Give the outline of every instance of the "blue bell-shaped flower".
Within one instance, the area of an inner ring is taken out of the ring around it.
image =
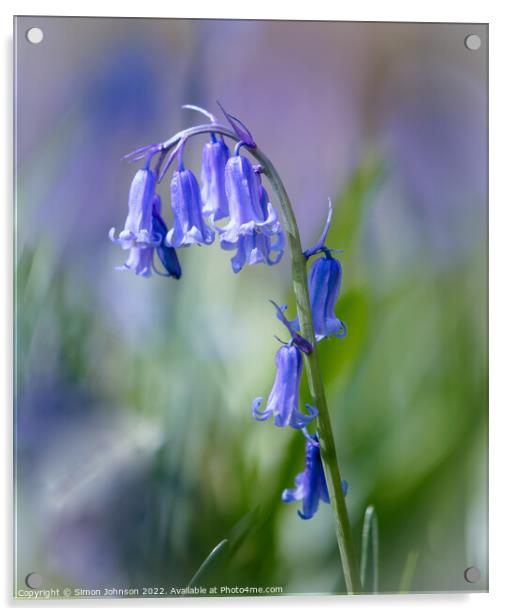
[[[289,425],[294,428],[303,429],[318,413],[317,409],[307,404],[310,415],[306,415],[299,410],[299,389],[303,365],[301,351],[292,343],[279,348],[276,354],[276,377],[264,411],[259,411],[263,397],[256,398],[252,404],[252,413],[255,419],[263,421],[274,415],[274,424],[280,427]]]
[[[330,500],[326,480],[321,458],[320,449],[317,434],[312,436],[308,436],[305,445],[305,470],[297,475],[295,481],[295,488],[291,489],[286,489],[282,494],[282,500],[287,503],[298,501],[302,501],[302,511],[298,511],[298,515],[303,519],[311,519],[317,510],[321,500],[328,504]],[[345,496],[347,493],[347,482],[342,479],[342,490]]]
[[[344,337],[347,332],[345,323],[335,316],[334,309],[340,292],[342,273],[340,262],[327,253],[314,262],[309,273],[309,280],[310,298],[315,335],[317,340],[333,335],[337,337]]]
[[[202,165],[201,176],[202,184],[201,195],[203,206],[203,213],[205,216],[212,217],[213,222],[229,216],[229,212],[228,203],[225,186],[225,168],[230,155],[229,149],[222,139],[218,140],[213,136],[212,141],[206,143],[203,148],[202,153]]]
[[[259,174],[247,172],[243,187],[237,190],[233,190],[234,182],[233,178],[239,170],[231,174],[229,194],[231,195],[231,203],[235,203],[234,213],[238,216],[231,219],[231,223],[224,229],[220,230],[220,244],[223,249],[237,251],[231,261],[232,268],[235,273],[239,272],[245,264],[251,265],[259,263],[265,263],[269,265],[275,265],[281,260],[284,250],[284,235],[269,200],[267,192],[263,186]],[[251,204],[252,199],[256,201],[255,205]],[[255,223],[255,219],[263,223]],[[237,161],[243,167],[244,163]],[[238,224],[233,224],[236,219]]]
[[[125,248],[129,248],[136,245],[146,246],[152,244],[153,240],[152,235],[152,205],[155,194],[156,182],[156,178],[155,174],[149,167],[149,160],[144,169],[137,171],[131,185],[129,194],[128,205],[128,215],[123,229],[120,233],[118,239],[115,236],[115,228],[110,229],[109,236],[112,241],[119,243]]]
[[[211,244],[214,240],[214,232],[206,224],[203,217],[200,190],[197,180],[190,169],[179,169],[174,172],[171,182],[171,206],[174,217],[174,226],[167,234],[166,241],[167,246],[176,248],[193,244]]]
[[[224,228],[218,230],[220,234],[220,240],[230,243],[236,243],[241,236],[250,235],[255,230],[270,237],[279,231],[277,215],[271,204],[267,202],[267,208],[265,212],[259,194],[259,183],[252,165],[248,159],[240,154],[229,158],[225,170],[225,184],[229,207],[230,221]]]

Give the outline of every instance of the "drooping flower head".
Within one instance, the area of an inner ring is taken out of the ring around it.
[[[120,244],[125,250],[129,250],[129,254],[124,264],[116,269],[128,269],[140,276],[149,277],[153,271],[160,272],[154,268],[154,250],[156,250],[167,273],[163,275],[179,278],[181,274],[180,265],[176,254],[162,245],[166,234],[166,227],[160,213],[161,207],[160,197],[156,193],[156,173],[149,168],[153,154],[152,149],[148,155],[145,166],[136,173],[130,187],[128,203],[128,215],[123,229],[120,233],[118,238],[115,238],[115,228],[110,229],[109,236],[112,241]]]
[[[311,436],[308,436],[305,444],[305,470],[297,475],[295,481],[295,488],[284,490],[282,494],[282,500],[287,503],[298,501],[302,501],[302,511],[298,511],[298,515],[303,519],[311,519],[317,510],[321,500],[326,503],[330,502],[328,490],[321,457],[319,443],[317,433]],[[342,490],[345,496],[347,493],[347,483],[342,479]]]
[[[275,425],[281,427],[288,425],[299,430],[309,424],[316,416],[319,411],[307,403],[306,407],[311,414],[307,415],[299,410],[299,389],[303,365],[301,352],[292,342],[279,348],[276,354],[276,377],[264,411],[259,410],[262,402],[262,397],[256,398],[252,404],[252,413],[254,418],[260,421],[264,421],[273,416]]]
[[[345,323],[336,317],[334,310],[339,295],[342,278],[342,269],[339,261],[326,252],[323,257],[316,260],[311,267],[308,277],[309,281],[310,297],[314,329],[317,341],[332,335],[340,338],[345,336],[347,332]]]
[[[175,249],[164,246],[164,239],[167,232],[167,228],[161,215],[161,203],[159,195],[154,195],[151,211],[151,225],[152,231],[150,243],[142,244],[134,242],[128,245],[130,251],[128,258],[124,264],[116,269],[129,269],[139,276],[150,277],[153,271],[160,275],[171,277],[178,279],[181,275],[181,267]],[[160,272],[154,263],[154,253],[156,253],[166,273]]]
[[[237,250],[236,254],[231,260],[232,268],[235,273],[239,272],[245,264],[251,265],[259,263],[265,263],[269,265],[275,265],[281,260],[284,250],[284,236],[279,224],[276,213],[269,201],[267,192],[263,186],[260,176],[245,157],[237,156],[229,160],[226,172],[226,182],[231,220],[225,228],[219,230],[221,247],[227,250]]]
[[[150,156],[144,168],[139,170],[135,175],[130,187],[128,203],[128,215],[123,229],[120,233],[118,239],[115,238],[115,228],[110,229],[109,236],[112,241],[122,244],[125,249],[135,245],[140,245],[145,246],[152,243],[152,204],[155,196],[156,180],[155,173],[149,168],[150,160]]]
[[[230,155],[229,149],[221,137],[218,141],[213,133],[211,136],[211,140],[204,145],[202,151],[202,166],[201,175],[202,185],[201,194],[203,205],[203,215],[212,217],[213,221],[219,220],[229,216],[228,203],[225,186],[225,168]]]
[[[236,274],[246,265],[254,265],[257,263],[265,263],[268,265],[276,265],[282,258],[285,245],[284,235],[280,228],[280,224],[277,220],[273,226],[271,236],[259,231],[256,227],[245,235],[239,235],[237,241],[233,242],[229,242],[225,240],[221,240],[221,247],[226,250],[238,250],[231,260],[232,268]],[[258,184],[258,190],[260,205],[264,219],[267,219],[269,215],[269,198],[266,190],[262,185],[259,174],[256,174],[256,180]]]
[[[275,225],[278,221],[276,213],[270,203],[265,204],[265,209],[260,197],[258,181],[251,162],[245,156],[235,155],[228,160],[225,170],[225,183],[230,215],[230,222],[220,230],[220,239],[229,242],[236,242],[240,236],[247,235],[256,230],[269,236],[275,234]]]
[[[307,260],[316,255],[321,255],[312,265],[308,273],[308,282],[313,323],[316,340],[319,341],[326,337],[333,335],[339,338],[344,337],[347,332],[346,324],[335,316],[334,310],[340,291],[342,279],[342,271],[340,261],[332,257],[332,253],[341,252],[327,247],[325,243],[332,219],[332,204],[329,200],[328,216],[323,230],[317,243],[302,253]],[[290,323],[296,330],[300,329],[299,319],[297,318]],[[279,319],[283,321],[280,314]]]
[[[197,180],[191,170],[182,168],[174,171],[170,186],[171,198],[171,207],[174,217],[174,223],[173,227],[166,236],[166,244],[171,247],[177,247],[195,244],[211,244],[214,240],[214,232],[206,224],[203,217],[200,190]]]

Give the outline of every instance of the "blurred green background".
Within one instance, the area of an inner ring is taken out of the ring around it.
[[[214,108],[216,98],[249,126],[258,143],[278,167],[295,207],[305,246],[317,238],[326,216],[328,195],[334,199],[334,220],[328,244],[343,249],[344,282],[336,313],[348,326],[347,338],[321,342],[320,355],[342,471],[350,486],[347,501],[359,555],[364,509],[371,503],[376,507],[380,534],[380,592],[487,590],[487,376],[486,27],[477,25],[324,23],[22,17],[16,20],[16,387],[15,391],[16,453],[16,589],[22,589],[31,570],[42,574],[45,587],[184,587],[213,548],[226,538],[228,543],[199,579],[205,586],[282,586],[285,593],[342,593],[344,587],[329,506],[322,504],[313,520],[303,522],[279,497],[303,468],[303,435],[251,419],[251,399],[268,395],[274,375],[275,335],[285,336],[267,299],[288,303],[294,317],[288,254],[278,267],[248,266],[235,276],[228,261],[232,255],[214,246],[181,249],[182,280],[146,279],[114,270],[126,256],[107,239],[108,228],[123,223],[133,168],[120,158],[143,144],[160,141],[197,120],[193,112],[179,109],[186,102]],[[46,35],[39,47],[27,43],[24,31],[37,24]],[[200,140],[187,149],[187,163],[199,174]],[[481,50],[467,51],[463,38],[472,31],[483,37]],[[482,571],[481,581],[468,585],[463,571],[473,564]],[[166,180],[162,190],[164,214],[169,221],[169,192]],[[304,382],[301,402],[310,401]]]

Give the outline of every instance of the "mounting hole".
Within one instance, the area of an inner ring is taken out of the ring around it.
[[[466,48],[472,51],[475,51],[481,48],[482,42],[480,36],[479,36],[475,34],[469,34],[465,39],[464,43],[465,43]]]
[[[475,583],[479,581],[481,577],[481,573],[479,569],[475,566],[471,566],[465,570],[464,575],[465,580],[469,583]]]
[[[40,588],[43,584],[43,579],[41,575],[35,572],[32,572],[27,575],[25,579],[26,586],[32,589],[36,589]]]
[[[33,44],[37,44],[41,43],[44,37],[43,31],[39,28],[37,27],[33,27],[29,29],[28,29],[26,33],[26,37],[29,43]]]

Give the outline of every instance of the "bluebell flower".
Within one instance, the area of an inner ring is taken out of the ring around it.
[[[295,488],[284,490],[282,494],[282,500],[287,503],[298,501],[302,501],[302,511],[298,511],[298,515],[303,519],[311,519],[317,510],[321,500],[328,504],[330,500],[324,470],[321,458],[320,449],[317,434],[311,436],[307,436],[305,447],[305,470],[297,475],[295,481]],[[342,490],[345,496],[347,493],[347,483],[342,479]]]
[[[123,229],[120,233],[118,239],[115,238],[115,228],[110,229],[109,236],[112,241],[119,243],[125,248],[133,246],[140,246],[144,247],[153,243],[152,232],[152,204],[155,196],[156,180],[155,174],[149,167],[150,157],[144,169],[137,171],[131,185],[129,194],[128,205],[128,215]]]
[[[342,273],[340,262],[327,253],[314,262],[309,273],[309,281],[310,297],[314,329],[317,340],[333,335],[340,338],[347,334],[346,324],[335,316],[334,309],[340,292]]]
[[[218,230],[220,234],[220,244],[223,249],[237,251],[231,262],[232,268],[235,273],[239,272],[245,264],[251,265],[259,263],[265,263],[269,265],[275,265],[281,260],[284,250],[284,236],[279,224],[276,213],[269,201],[267,192],[263,186],[259,175],[254,170],[248,159],[242,156],[234,156],[228,162],[226,168],[226,187],[231,219],[227,226]]]
[[[151,210],[151,227],[152,231],[150,243],[142,244],[134,242],[128,246],[130,251],[128,258],[124,264],[116,269],[127,269],[131,270],[136,274],[145,277],[150,277],[153,271],[160,275],[171,277],[178,279],[181,275],[181,269],[175,249],[164,246],[164,239],[167,232],[167,228],[161,216],[161,201],[159,195],[154,195]],[[160,261],[167,273],[161,272],[154,266],[154,251],[158,256]]]
[[[109,238],[130,251],[127,259],[124,264],[116,269],[130,269],[140,276],[149,277],[153,270],[154,249],[156,248],[159,255],[164,237],[162,233],[160,210],[160,197],[155,193],[156,185],[156,174],[149,168],[151,157],[149,155],[145,167],[137,172],[131,184],[128,202],[128,215],[123,229],[120,233],[118,238],[115,237],[115,228],[110,229]],[[165,268],[170,276],[180,277],[180,267],[176,255],[167,254]]]
[[[306,415],[299,410],[299,389],[303,365],[301,351],[291,343],[279,348],[276,354],[276,377],[264,411],[259,411],[263,397],[256,398],[252,404],[252,413],[254,418],[263,421],[274,415],[274,424],[280,427],[289,425],[294,428],[301,429],[311,422],[318,413],[317,409],[310,405],[306,406],[311,415]]]
[[[271,237],[275,232],[275,226],[278,221],[276,213],[270,203],[265,204],[266,212],[260,197],[259,188],[259,183],[252,165],[248,159],[240,154],[232,157],[228,160],[225,170],[225,180],[226,190],[229,206],[230,220],[228,224],[220,230],[220,239],[229,242],[236,242],[240,236],[251,234],[254,229]]]
[[[203,206],[203,214],[206,216],[211,216],[214,221],[227,217],[229,213],[228,203],[225,186],[225,168],[230,155],[229,148],[222,139],[216,140],[213,133],[212,141],[206,143],[203,148],[202,153],[202,166],[201,175],[202,185],[201,194]]]
[[[174,172],[171,182],[171,206],[174,217],[174,226],[168,233],[166,237],[166,245],[177,248],[184,245],[199,244],[211,244],[214,240],[214,232],[205,223],[202,212],[200,189],[197,180],[190,169],[179,169]]]
[[[325,250],[325,255],[314,262],[308,274],[308,281],[313,324],[316,340],[319,341],[326,337],[333,335],[339,338],[345,337],[347,331],[346,324],[335,316],[334,309],[339,295],[342,278],[342,271],[340,262],[332,257],[329,250]],[[298,317],[290,322],[292,327],[299,331],[300,327]],[[282,319],[280,314],[278,318]]]

